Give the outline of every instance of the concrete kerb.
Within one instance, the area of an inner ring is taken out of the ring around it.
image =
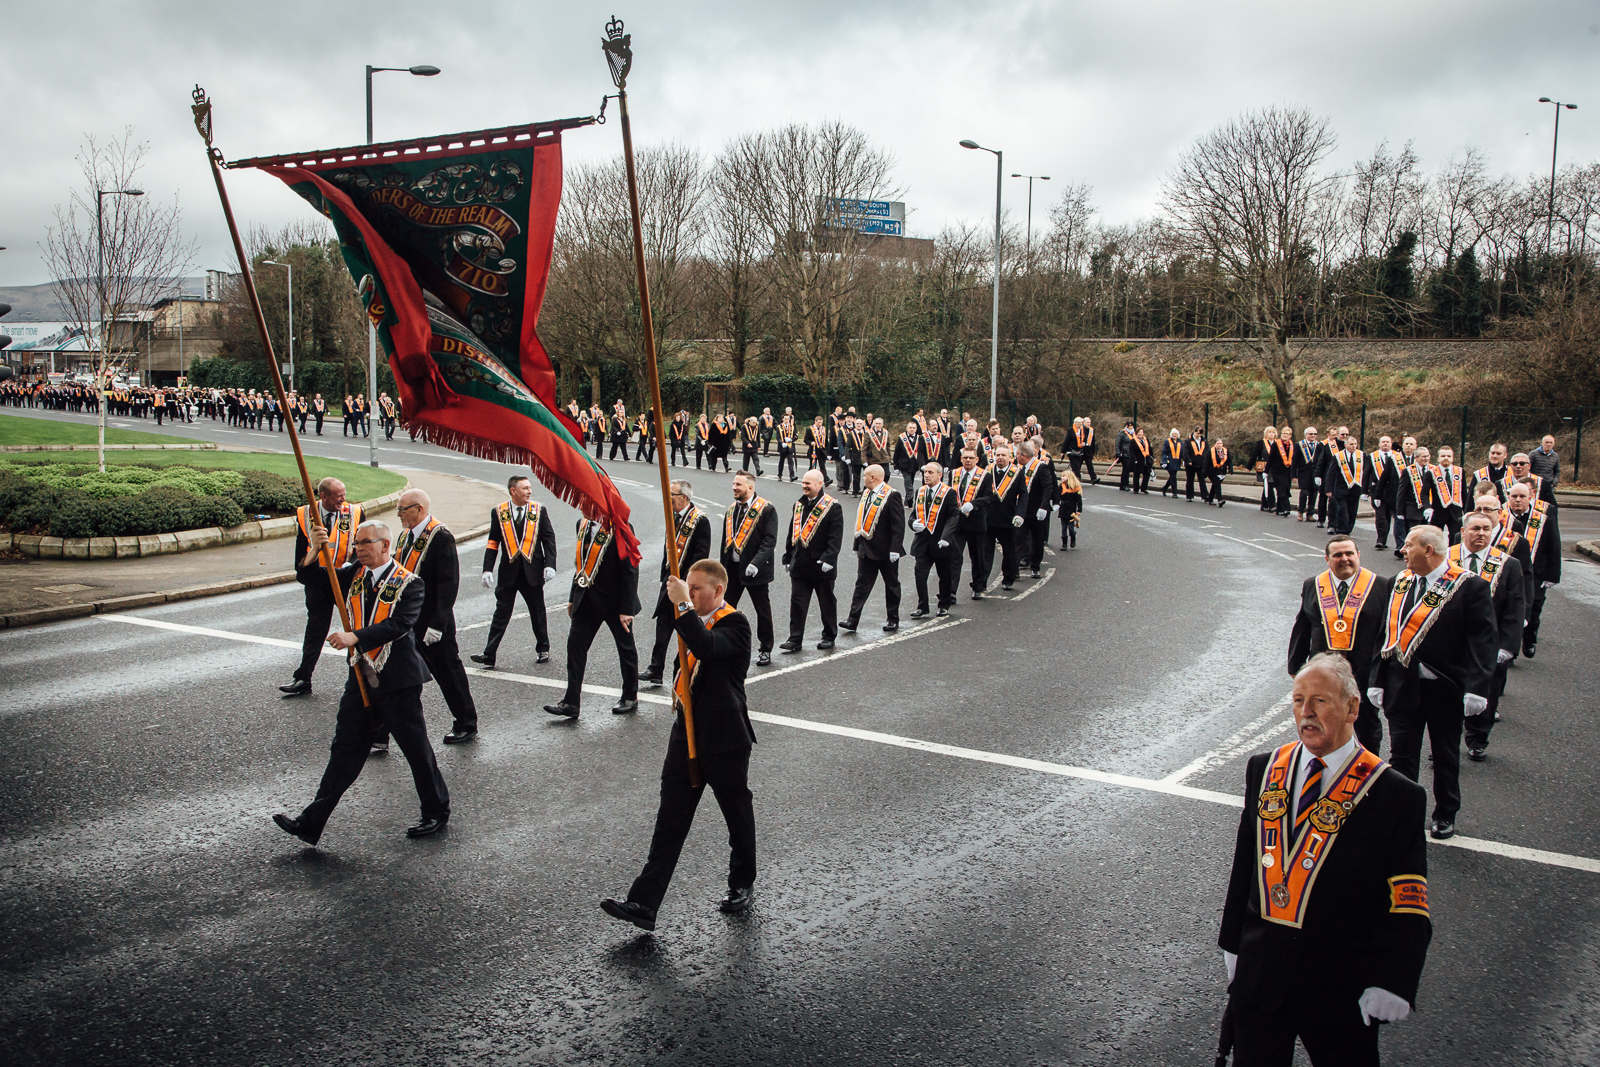
[[[1578,553],[1593,562],[1600,563],[1600,540],[1578,541],[1575,547]]]
[[[208,451],[219,450],[216,442],[194,442],[193,443],[171,444],[152,443],[140,444],[108,444],[103,446],[105,451]],[[0,446],[0,453],[8,454],[17,453],[61,452],[98,452],[101,447],[97,444],[88,445],[53,444],[55,445],[14,445]]]
[[[168,603],[203,598],[293,582],[296,576],[292,570],[244,579],[236,579],[180,589],[119,597],[87,603],[35,609],[0,616],[0,629],[17,628],[101,614],[132,610]],[[489,525],[485,523],[457,535],[458,544],[464,544],[489,533]]]

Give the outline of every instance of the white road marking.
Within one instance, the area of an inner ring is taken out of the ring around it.
[[[1187,786],[1171,779],[1157,780],[949,745],[868,730],[760,712],[749,713],[754,721],[929,753],[1205,802],[1240,809],[1244,808],[1244,797]],[[1459,836],[1432,843],[1600,875],[1600,860],[1494,841]],[[108,613],[92,618],[269,646],[299,649],[299,642]],[[970,620],[958,619],[871,642],[838,654],[751,677],[747,683],[782,675],[918,636],[954,628]],[[565,688],[565,682],[534,676],[473,668],[467,672],[477,676],[551,688]],[[620,689],[584,685],[583,691],[612,697],[620,696]],[[670,705],[670,697],[642,693],[640,702]],[[329,647],[323,654],[343,655]],[[1277,714],[1277,704],[1269,714]]]
[[[1225,534],[1215,533],[1218,537],[1267,552],[1284,559],[1292,561],[1295,557],[1286,554],[1253,542],[1234,537]]]
[[[1014,600],[1019,601],[1027,597],[1047,583],[1056,573],[1056,568],[1052,567],[1047,569],[1043,576],[1027,589],[1013,597]]]
[[[836,651],[823,657],[748,676],[746,680],[747,685],[817,666],[833,662],[845,657],[880,648],[917,637],[952,628],[970,622],[971,618],[960,618],[938,623],[916,627],[889,637],[873,640],[842,651]]]
[[[1189,764],[1167,775],[1162,781],[1173,783],[1179,783],[1212,767],[1220,765],[1247,751],[1254,751],[1259,731],[1270,723],[1276,723],[1268,733],[1269,738],[1287,727],[1283,714],[1292,707],[1292,694],[1277,702],[1259,717],[1241,727],[1213,749],[1198,757]]]

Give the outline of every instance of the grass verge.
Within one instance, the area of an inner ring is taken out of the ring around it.
[[[97,444],[99,427],[38,418],[0,415],[0,446],[13,445],[76,445]],[[199,442],[163,434],[107,428],[105,441],[109,444],[182,444]],[[194,455],[185,451],[183,455]]]
[[[174,451],[170,452],[128,452],[106,453],[107,464],[135,464],[153,466],[184,466],[237,470],[263,470],[299,482],[299,475],[293,456],[288,454],[208,451]],[[307,456],[306,462],[313,483],[324,477],[337,477],[346,484],[347,498],[352,501],[364,501],[398,491],[405,486],[407,479],[402,475],[349,462]],[[10,453],[7,458],[14,462],[55,462],[80,464],[86,462],[84,453],[59,453],[42,456]],[[87,461],[92,463],[94,459],[91,453]]]

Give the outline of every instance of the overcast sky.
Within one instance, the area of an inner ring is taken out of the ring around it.
[[[80,176],[73,158],[86,133],[113,138],[129,125],[152,147],[140,184],[154,196],[180,196],[186,226],[201,242],[197,269],[229,266],[226,233],[188,108],[195,81],[207,88],[216,106],[217,142],[229,158],[356,144],[364,138],[363,66],[439,65],[441,76],[376,75],[376,137],[384,141],[593,113],[611,86],[598,48],[608,16],[625,18],[636,48],[630,100],[639,143],[677,139],[712,155],[730,135],[785,123],[840,119],[859,127],[895,157],[912,233],[929,236],[948,223],[993,217],[993,157],[959,149],[962,137],[1006,150],[1005,169],[1052,176],[1035,190],[1035,227],[1062,184],[1088,182],[1105,221],[1131,221],[1155,210],[1162,176],[1193,138],[1243,112],[1274,103],[1298,104],[1329,116],[1339,137],[1337,167],[1365,157],[1379,140],[1414,141],[1425,167],[1438,166],[1468,143],[1483,149],[1493,170],[1522,176],[1549,170],[1552,109],[1535,101],[1545,94],[1581,104],[1562,123],[1562,162],[1589,163],[1600,154],[1600,91],[1588,96],[1600,42],[1600,5],[1593,1],[1367,0],[1297,4],[1274,0],[1064,0],[1056,3],[881,0],[733,3],[692,0],[599,6],[586,1],[462,3],[349,0],[183,3],[67,1],[7,6],[0,114],[5,152],[0,181],[0,286],[49,281],[38,251],[53,210]],[[235,172],[229,186],[241,223],[274,225],[310,213],[304,202],[271,177]],[[568,163],[620,150],[615,123],[566,135]],[[1020,220],[1027,183],[1007,178],[1005,196]]]

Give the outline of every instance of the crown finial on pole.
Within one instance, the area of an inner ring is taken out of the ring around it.
[[[606,25],[607,38],[602,44],[613,81],[619,91],[625,91],[626,79],[632,64],[631,34],[624,34],[624,23],[614,16]]]

